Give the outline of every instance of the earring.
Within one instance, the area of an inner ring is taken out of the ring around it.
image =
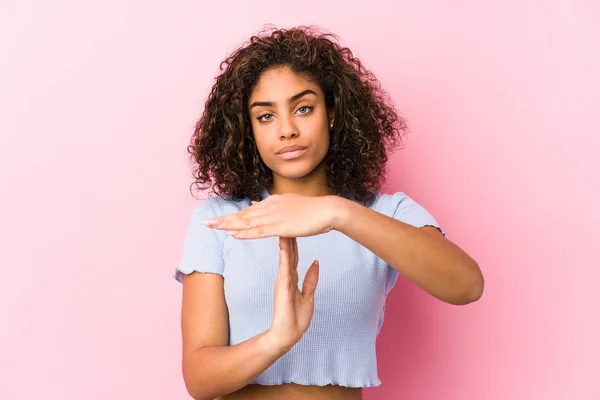
[[[332,128],[333,130],[333,121],[332,121],[329,126],[331,130]]]

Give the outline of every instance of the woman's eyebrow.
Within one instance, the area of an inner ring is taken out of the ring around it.
[[[291,97],[286,102],[291,103],[300,98],[308,94],[312,94],[316,96],[318,95],[313,91],[309,89],[307,89]],[[251,109],[258,106],[272,107],[277,103],[268,101],[266,102],[262,101],[258,101],[252,103],[249,108]]]

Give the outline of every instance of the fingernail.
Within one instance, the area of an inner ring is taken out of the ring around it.
[[[203,224],[208,225],[219,225],[221,222],[221,220],[217,219],[211,219],[203,221]]]

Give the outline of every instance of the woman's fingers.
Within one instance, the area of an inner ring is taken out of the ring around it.
[[[279,247],[282,248],[289,249],[289,239],[284,237],[279,237]]]
[[[297,268],[298,260],[298,246],[295,238],[285,238],[279,237],[279,267],[275,290],[273,321],[269,332],[283,348],[290,347],[300,339],[310,324],[314,311],[314,297],[319,277],[319,266],[317,260],[310,266],[304,278],[302,285],[302,291],[299,290],[299,280]]]
[[[304,278],[302,289],[302,294],[304,297],[314,303],[314,296],[316,288],[318,283],[319,273],[319,263],[316,259],[311,265],[308,270]]]
[[[220,230],[243,230],[255,228],[263,225],[268,214],[263,210],[256,207],[250,207],[238,212],[203,221],[204,224],[211,228],[214,228]]]
[[[290,272],[291,268],[290,263],[290,248],[288,239],[284,238],[280,238],[279,243],[279,269],[278,273],[281,280],[286,281],[290,279]]]
[[[258,227],[250,229],[240,230],[228,230],[227,234],[237,239],[257,239],[264,238],[272,236],[276,236],[271,233],[274,230],[272,229],[273,225],[263,225]]]
[[[290,241],[292,252],[293,257],[291,261],[292,263],[292,268],[297,269],[298,263],[298,251],[297,242],[296,238],[291,238]]]

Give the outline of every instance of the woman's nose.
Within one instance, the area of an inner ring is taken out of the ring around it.
[[[280,129],[280,138],[283,139],[287,139],[297,137],[299,133],[297,127],[294,122],[292,118],[282,118],[281,121],[282,121]]]

